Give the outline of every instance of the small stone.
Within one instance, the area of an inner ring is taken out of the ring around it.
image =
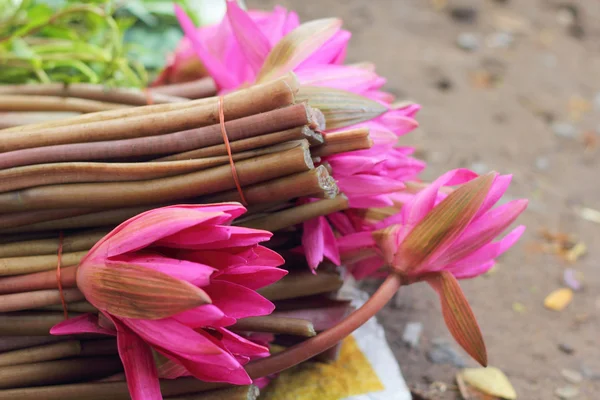
[[[512,45],[514,41],[514,37],[511,33],[505,32],[496,32],[487,37],[486,41],[486,45],[491,48],[506,48]]]
[[[487,164],[480,162],[473,162],[470,166],[471,170],[479,175],[485,174],[486,173],[490,171],[490,169],[487,165]]]
[[[437,88],[441,91],[447,91],[451,89],[453,85],[449,78],[444,77],[440,77],[436,82],[435,84]]]
[[[478,13],[476,9],[472,7],[466,6],[459,6],[457,7],[453,7],[450,11],[450,15],[452,18],[454,20],[461,23],[470,23],[468,24],[474,23],[477,19]]]
[[[596,380],[600,379],[600,374],[596,371],[585,365],[582,365],[580,369],[582,373],[582,376],[587,379]]]
[[[554,134],[560,137],[567,138],[574,138],[576,134],[576,128],[571,124],[564,122],[556,122],[552,123],[551,128]]]
[[[559,350],[566,354],[570,354],[569,355],[574,353],[574,349],[570,344],[566,343],[559,343],[558,346]]]
[[[457,43],[458,47],[464,50],[469,51],[474,51],[480,48],[480,39],[476,34],[468,32],[463,32],[458,35],[457,39]]]
[[[570,383],[574,384],[578,384],[582,382],[583,381],[583,377],[581,373],[577,371],[569,369],[562,369],[561,371],[561,375]]]
[[[561,6],[558,10],[556,16],[558,23],[566,27],[567,27],[575,23],[577,17],[576,13],[576,9],[566,6]]]
[[[543,171],[547,170],[549,167],[550,163],[547,157],[541,156],[536,158],[535,163],[536,168]]]
[[[558,388],[555,391],[555,395],[564,400],[572,399],[579,395],[579,390],[577,387],[573,386],[566,386]]]
[[[573,37],[577,39],[583,39],[585,36],[585,31],[582,25],[577,23],[569,26],[568,31],[569,34]]]
[[[457,367],[462,368],[466,367],[466,363],[462,356],[458,352],[449,342],[444,339],[437,338],[432,341],[434,347],[427,352],[427,358],[432,362],[436,364],[451,364]]]
[[[402,341],[410,347],[414,349],[418,348],[419,342],[423,327],[422,323],[418,322],[408,322],[403,332]]]

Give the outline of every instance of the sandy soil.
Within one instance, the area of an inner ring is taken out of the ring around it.
[[[446,1],[404,0],[370,1],[292,0],[276,2],[297,10],[303,19],[330,16],[340,16],[353,34],[347,61],[374,61],[379,73],[388,78],[388,89],[400,98],[418,101],[424,107],[418,118],[422,127],[407,136],[405,142],[416,146],[429,165],[423,179],[431,179],[451,168],[468,167],[483,172],[491,170],[514,174],[509,198],[527,197],[531,200],[530,207],[519,221],[529,226],[526,235],[510,253],[501,259],[496,274],[464,282],[463,286],[482,327],[488,347],[490,363],[506,372],[522,400],[556,399],[555,389],[570,385],[560,374],[563,368],[579,371],[584,376],[577,399],[597,399],[600,392],[600,274],[598,270],[600,225],[580,218],[573,210],[579,206],[600,209],[599,152],[593,144],[600,138],[600,104],[594,105],[593,99],[600,91],[600,29],[596,23],[600,17],[600,5],[595,1],[570,1],[578,7],[578,20],[573,25],[570,11],[556,7],[567,2],[537,0],[525,1],[450,1],[445,10],[436,10],[434,4],[444,5]],[[441,317],[436,297],[428,287],[416,285],[402,289],[395,302],[380,315],[408,383],[415,388],[428,389],[432,398],[460,398],[453,388],[456,366],[431,363],[427,357],[433,338],[449,338]],[[588,247],[589,253],[570,266],[556,256],[535,251],[541,242],[538,233],[543,228],[577,235]],[[546,310],[542,302],[548,293],[564,285],[562,275],[567,266],[584,273],[584,290],[575,293],[573,302],[561,312]],[[401,336],[406,322],[421,322],[424,328],[419,349],[411,350],[402,345]],[[466,5],[476,10],[476,20],[459,22],[450,16],[449,8]],[[456,45],[460,33],[472,33],[481,46],[468,52]],[[514,42],[508,47],[492,48],[491,36],[498,42],[506,41],[505,32]],[[270,8],[275,1],[248,1],[251,6]],[[559,350],[561,344],[572,347],[572,355]],[[561,122],[567,123],[562,136],[556,134]]]

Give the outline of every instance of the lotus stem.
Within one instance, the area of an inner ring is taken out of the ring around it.
[[[312,144],[322,144],[324,139],[322,135],[313,131],[307,126],[301,126],[277,132],[252,137],[230,142],[230,147],[233,154],[237,153],[293,140],[306,139]],[[222,156],[227,155],[226,145],[222,144],[215,145],[156,159],[155,161],[170,161],[196,159],[208,157]]]
[[[368,149],[372,147],[373,143],[372,139],[368,136],[363,137],[358,137],[358,138],[346,141],[335,142],[330,144],[325,143],[325,144],[315,147],[311,152],[313,157],[323,157],[336,154],[359,150]]]
[[[102,85],[83,83],[74,83],[65,85],[61,83],[50,83],[47,84],[0,85],[0,95],[12,94],[13,95],[28,95],[34,101],[41,96],[57,96],[61,98],[67,97],[92,100],[103,102],[117,103],[124,105],[133,105],[140,106],[147,105],[149,101],[153,104],[171,103],[189,101],[185,96],[179,96],[155,89],[146,92],[138,89],[130,88],[125,88],[107,87]]]
[[[306,270],[301,272],[292,272],[277,282],[276,282],[257,291],[271,301],[307,296],[336,291],[342,286],[343,280],[338,272],[320,271],[316,274]]]
[[[172,153],[178,153],[222,143],[223,141],[220,125],[216,124],[205,126],[201,123],[197,123],[202,127],[196,128],[193,124],[183,130],[172,133],[160,132],[155,136],[147,136],[145,132],[132,138],[110,137],[105,141],[83,140],[55,145],[41,145],[45,147],[24,148],[19,150],[0,153],[0,169],[46,163],[76,161],[88,161],[162,155]],[[304,104],[300,104],[244,117],[226,122],[226,128],[229,140],[233,142],[242,139],[292,128],[312,123],[309,110]],[[108,121],[120,124],[126,122],[126,119]],[[143,118],[151,122],[160,115]],[[125,137],[135,130],[135,126],[132,126]],[[49,133],[44,133],[42,137],[54,140],[48,137]],[[61,128],[64,132],[68,132],[71,128]],[[196,113],[196,108],[185,112]],[[94,128],[88,127],[92,136]],[[157,121],[151,130],[161,122]],[[177,121],[174,116],[171,121]]]
[[[297,345],[287,349],[282,352],[263,359],[252,362],[246,366],[247,373],[253,378],[257,378],[270,375],[292,367],[334,346],[370,319],[392,299],[402,284],[402,277],[392,272],[377,290],[362,307],[355,311],[342,321],[331,328]]]
[[[56,111],[50,112],[22,111],[17,111],[13,112],[0,112],[0,130],[15,127],[31,124],[64,119],[80,115],[78,112],[60,112]]]
[[[68,336],[4,336],[0,338],[0,352],[8,352],[27,348],[37,346],[68,340],[71,338]]]
[[[21,149],[62,144],[121,139],[150,136],[196,128],[200,126],[214,125],[219,122],[217,98],[208,98],[194,101],[132,108],[131,110],[114,110],[103,113],[92,114],[88,119],[84,116],[27,127],[18,127],[1,131],[0,153]],[[291,87],[288,81],[281,80],[235,92],[224,97],[224,113],[226,120],[233,120],[293,104],[295,100],[295,88]]]
[[[0,244],[0,258],[28,256],[57,254],[59,243],[59,239],[57,235],[55,238],[34,240]],[[62,243],[62,249],[64,253],[86,251],[92,248],[94,244],[105,236],[110,231],[106,230],[93,230],[64,236]],[[2,279],[0,279],[0,294],[4,293],[2,290]],[[65,274],[65,268],[61,273]]]
[[[223,155],[198,159],[191,159],[179,161],[158,162],[122,163],[83,162],[71,162],[35,165],[31,165],[0,170],[0,192],[4,192],[39,186],[67,183],[78,183],[119,182],[145,180],[179,175],[203,170],[223,165],[229,164],[229,157]],[[234,162],[286,150],[299,146],[302,141],[292,141],[233,154]]]
[[[20,275],[49,270],[56,269],[58,262],[58,255],[43,255],[41,256],[31,256],[6,258],[0,259],[0,276]],[[61,266],[67,267],[77,265],[87,253],[87,251],[67,253],[62,255],[61,262]]]
[[[34,385],[58,384],[62,383],[82,381],[101,378],[118,372],[122,370],[122,365],[119,357],[99,357],[81,358],[66,360],[51,361],[38,363],[0,367],[0,388],[4,389],[9,388],[27,387]]]
[[[37,209],[78,207],[82,204],[91,208],[108,208],[160,203],[191,198],[227,190],[235,187],[230,166],[227,165],[178,176],[125,183],[97,183],[56,185],[26,189],[19,191],[0,194],[0,211],[5,212],[29,211]],[[262,156],[236,163],[236,167],[241,184],[245,186],[308,170],[313,167],[305,148],[297,148],[283,152]]]
[[[37,291],[10,294],[0,295],[0,312],[4,313],[9,312],[29,310],[55,304],[61,304],[61,292],[58,290],[41,290]],[[83,294],[77,289],[71,288],[73,289],[65,289],[62,291],[62,295],[67,302],[79,301],[85,298]]]
[[[98,313],[99,311],[98,309],[86,301],[79,301],[75,302],[68,302],[68,308],[67,306],[69,312],[86,313]],[[63,311],[63,305],[49,305],[39,309],[45,311]]]
[[[231,328],[232,330],[237,331],[265,332],[294,335],[305,337],[311,337],[317,335],[311,322],[303,319],[274,316],[259,316],[240,319]]]
[[[173,96],[177,96],[190,99],[197,99],[204,98],[215,95],[217,90],[213,79],[209,77],[205,77],[197,80],[160,86],[154,86],[148,90],[153,94],[159,94]]]
[[[325,168],[320,166],[313,170],[292,175],[244,188],[244,194],[246,199],[250,205],[285,202],[295,198],[307,196],[330,198],[335,197],[338,193],[338,188],[334,181]],[[202,198],[204,203],[210,203],[228,201],[241,201],[239,194],[235,191],[230,191]]]
[[[4,95],[0,95],[0,111],[51,111],[88,113],[127,108],[128,106],[121,104],[102,102],[91,100],[72,98],[66,98],[54,96],[40,96]]]
[[[51,328],[58,323],[64,321],[64,316],[62,312],[20,312],[16,313],[12,313],[0,314],[0,336],[48,336]],[[78,314],[70,313],[71,317]]]
[[[72,208],[70,209],[38,210],[4,214],[0,214],[0,229],[6,229],[33,224],[44,221],[66,218],[86,214],[94,211],[93,209],[81,208]]]
[[[237,225],[258,229],[267,230],[273,232],[290,227],[317,217],[348,209],[348,200],[345,195],[341,194],[332,199],[326,199],[308,203],[277,212],[273,212],[261,217],[255,218],[242,222]]]

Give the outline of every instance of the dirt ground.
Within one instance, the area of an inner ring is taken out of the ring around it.
[[[274,1],[249,1],[250,6],[267,8],[278,2],[298,11],[303,19],[340,16],[353,34],[347,60],[376,62],[379,74],[388,78],[387,88],[401,99],[410,99],[424,105],[418,116],[421,127],[404,141],[416,146],[428,166],[422,178],[431,179],[451,168],[466,167],[482,172],[489,170],[515,174],[507,198],[529,197],[531,206],[519,220],[529,228],[519,244],[503,257],[493,275],[462,283],[483,331],[488,349],[490,364],[504,370],[522,400],[542,400],[558,398],[555,391],[571,385],[579,390],[574,399],[598,399],[600,395],[600,276],[598,269],[600,225],[580,217],[578,207],[600,208],[599,162],[600,116],[600,33],[600,5],[597,1],[503,0],[458,1],[392,0],[362,1],[358,0],[282,0]],[[434,338],[449,338],[434,294],[428,287],[419,285],[403,288],[395,301],[380,316],[409,386],[430,392],[428,399],[460,399],[453,384],[457,366],[431,363],[427,356]],[[588,253],[570,265],[556,255],[543,253],[539,230],[544,229],[575,235],[587,245]],[[564,286],[563,271],[569,267],[583,274],[583,289],[575,293],[572,303],[560,312],[544,308],[544,299],[551,291]],[[400,340],[405,326],[410,321],[424,324],[419,349],[408,349]],[[584,381],[572,385],[562,375],[563,368],[579,372]],[[451,12],[457,7],[466,7],[471,11]],[[475,364],[461,353],[469,366]]]

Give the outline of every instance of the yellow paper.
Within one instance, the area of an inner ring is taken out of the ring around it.
[[[368,360],[358,346],[355,339],[351,336],[343,341],[339,359],[332,363],[305,363],[281,373],[261,394],[261,400],[339,400],[351,396],[370,393],[383,390],[384,387]]]

